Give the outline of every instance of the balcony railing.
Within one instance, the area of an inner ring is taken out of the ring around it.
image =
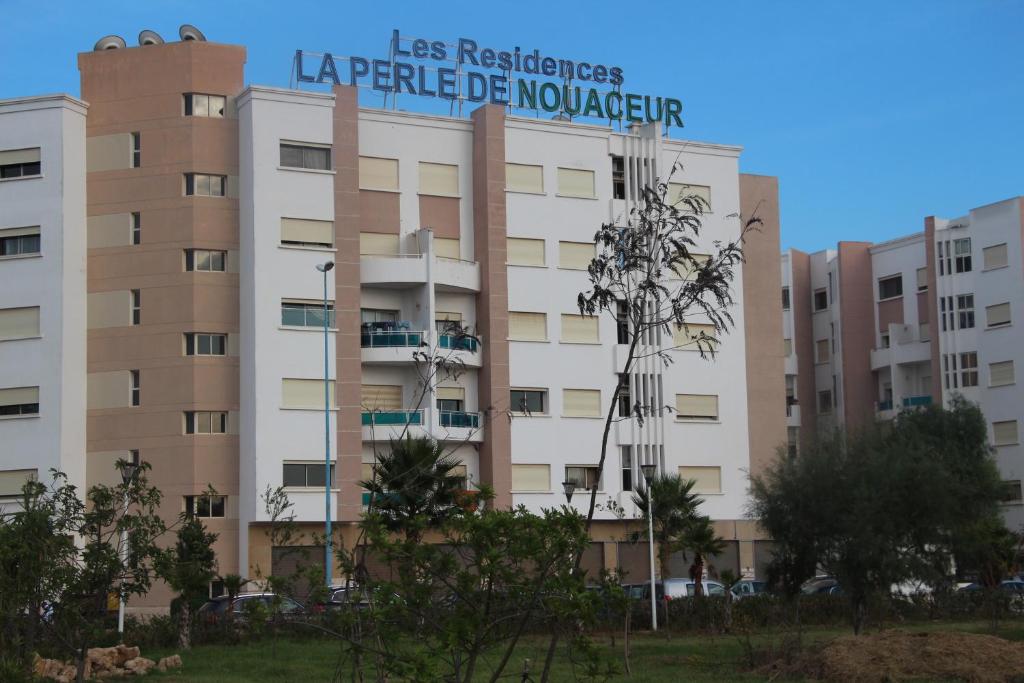
[[[422,344],[425,334],[421,331],[377,330],[372,331],[364,330],[361,333],[361,347],[366,348],[418,347]]]
[[[479,428],[480,421],[480,417],[479,413],[466,412],[460,411],[441,411],[439,415],[441,427],[452,428],[468,428],[475,429]]]
[[[461,335],[441,334],[439,337],[439,345],[441,349],[460,350],[467,351],[475,353],[478,349],[478,342],[475,338]]]
[[[410,410],[394,411],[380,410],[382,411],[364,412],[361,415],[361,425],[366,426],[374,425],[383,426],[423,425],[423,410]]]
[[[921,396],[912,396],[903,398],[902,405],[905,408],[912,407],[927,406],[932,404],[932,396],[928,395]]]
[[[893,409],[893,400],[886,400],[884,401],[879,401],[877,404],[877,411],[880,412],[888,411]]]

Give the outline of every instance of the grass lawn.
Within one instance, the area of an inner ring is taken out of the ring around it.
[[[345,669],[338,678],[339,650],[334,643],[320,639],[305,641],[281,637],[276,643],[268,639],[258,643],[235,646],[202,646],[181,654],[185,666],[176,673],[156,674],[158,680],[171,682],[300,681],[307,683],[337,680],[350,680]],[[616,675],[609,680],[642,683],[677,681],[700,682],[758,681],[765,678],[745,671],[744,647],[739,636],[654,636],[643,633],[632,638],[632,676]],[[531,638],[521,644],[506,670],[505,681],[519,681],[525,659],[531,660],[530,669],[533,681],[538,681],[546,644],[545,639]],[[950,630],[989,633],[986,622],[910,624],[894,627],[913,631]],[[806,641],[823,641],[851,632],[844,629],[810,629],[805,632]],[[1012,640],[1024,640],[1024,623],[1004,623],[997,635]],[[561,651],[553,679],[557,681],[575,681],[571,666]],[[621,639],[612,650],[605,635],[596,640],[622,671]],[[152,650],[142,655],[156,659],[172,652]],[[765,645],[770,641],[771,635],[761,634],[754,638]]]

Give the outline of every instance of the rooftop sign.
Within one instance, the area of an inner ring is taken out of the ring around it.
[[[297,49],[294,64],[297,82],[369,87],[382,93],[409,94],[457,101],[482,102],[553,113],[639,123],[660,121],[669,126],[683,127],[681,100],[622,92],[623,72],[620,67],[551,57],[535,49],[527,53],[517,47],[510,51],[481,46],[476,40],[461,38],[453,45],[437,40],[401,38],[397,29],[393,31],[390,59],[369,59],[357,56],[335,57],[330,53],[308,53]],[[544,79],[561,79],[561,84]]]

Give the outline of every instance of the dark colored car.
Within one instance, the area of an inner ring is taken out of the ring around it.
[[[763,581],[744,579],[735,583],[730,590],[735,598],[742,598],[760,594],[767,592],[767,583]]]
[[[225,596],[212,599],[200,607],[198,613],[201,619],[208,623],[219,621],[229,612],[237,619],[245,619],[248,605],[251,601],[258,601],[268,612],[287,619],[299,618],[305,614],[305,608],[293,599],[283,596],[276,598],[273,593],[264,592],[239,594],[232,600]],[[279,604],[275,607],[275,600],[279,600]]]
[[[1010,592],[1016,594],[1024,594],[1024,581],[1016,580],[1006,580],[1001,582],[999,588],[1004,591]],[[961,588],[960,591],[969,592],[979,591],[983,589],[982,585],[978,583],[972,583]]]

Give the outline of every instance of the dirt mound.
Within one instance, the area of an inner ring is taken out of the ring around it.
[[[796,662],[797,672],[792,665],[771,667],[777,671],[787,669],[786,673],[798,673],[823,680],[862,683],[923,679],[960,680],[975,683],[1011,683],[1024,682],[1024,643],[1011,642],[994,636],[952,632],[913,633],[901,631],[887,631],[871,635],[841,637],[827,644],[815,653],[807,653]]]

